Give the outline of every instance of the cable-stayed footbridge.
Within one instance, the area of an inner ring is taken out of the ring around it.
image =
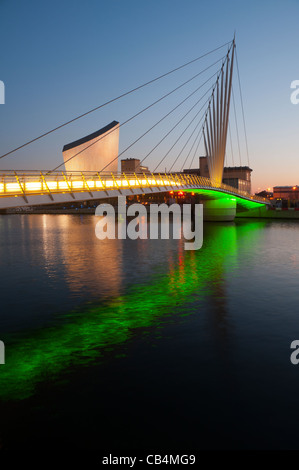
[[[263,205],[269,204],[268,200],[252,195],[247,191],[223,183],[223,171],[227,153],[227,138],[229,134],[231,146],[231,155],[233,159],[233,148],[229,115],[232,101],[235,114],[236,134],[240,156],[240,142],[236,114],[236,107],[233,89],[233,74],[236,50],[234,40],[217,48],[123,94],[41,135],[2,155],[0,159],[7,157],[58,130],[100,109],[185,68],[222,49],[227,48],[225,54],[212,63],[155,100],[116,126],[108,126],[104,134],[94,132],[92,141],[81,139],[74,145],[65,146],[64,161],[51,170],[12,170],[0,171],[0,209],[28,206],[50,205],[75,201],[101,200],[106,198],[173,191],[184,191],[198,193],[203,200],[206,212],[212,214],[212,219],[233,220],[237,205],[247,210]],[[188,93],[168,111],[162,115],[124,149],[118,153],[118,140],[116,154],[109,155],[109,146],[119,129],[181,91],[184,87],[188,87]],[[162,125],[163,134],[159,133],[157,141],[147,151],[136,171],[118,171],[120,157],[149,136]],[[195,158],[200,156],[201,144],[207,159],[209,177],[204,177],[192,168]],[[240,81],[239,86],[247,155],[249,161],[243,102]],[[204,77],[202,82],[191,91],[191,84],[200,77]],[[161,150],[172,136],[175,136],[167,150]],[[146,159],[150,166],[156,166],[152,171],[143,165]],[[91,151],[100,148],[95,161]],[[167,164],[169,169],[161,172],[161,166]],[[185,109],[192,99],[196,102]],[[180,112],[179,119],[174,118],[176,112]],[[171,117],[170,128],[165,125]],[[237,65],[237,75],[239,79],[239,69]],[[90,171],[91,160],[94,165]],[[209,77],[204,76],[211,70]],[[103,160],[101,152],[106,155]],[[198,97],[200,89],[202,94]]]

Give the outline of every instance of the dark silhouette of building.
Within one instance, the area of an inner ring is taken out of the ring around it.
[[[277,186],[273,187],[273,198],[276,199],[284,199],[292,201],[297,200],[299,200],[299,186],[297,185],[295,186]]]
[[[140,165],[140,159],[130,158],[126,159],[121,160],[121,172],[126,173],[141,173],[150,174],[150,172],[147,166],[144,166]]]
[[[251,193],[251,175],[252,169],[247,166],[237,166],[235,167],[224,167],[223,172],[223,177],[222,182],[237,189],[250,193]],[[209,178],[210,176],[208,164],[208,157],[202,155],[199,159],[199,169],[185,170],[183,172],[190,173],[194,173],[199,175],[203,177]]]

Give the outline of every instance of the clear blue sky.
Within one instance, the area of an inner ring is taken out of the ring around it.
[[[6,85],[6,104],[0,106],[1,138],[0,155],[28,140],[89,109],[230,40],[235,30],[247,127],[250,161],[253,172],[254,190],[281,184],[291,185],[299,183],[298,133],[299,107],[290,103],[290,83],[299,78],[299,2],[295,0],[228,1],[172,0],[132,1],[54,0],[50,2],[11,0],[0,0],[0,35],[1,47],[0,78]],[[62,161],[61,146],[102,127],[114,119],[122,122],[135,112],[198,71],[202,65],[198,63],[186,70],[111,106],[100,110],[88,117],[0,161],[0,169],[12,169],[53,168]],[[147,114],[142,119],[120,129],[120,151],[176,102],[182,94]],[[124,156],[142,157],[170,127],[167,123]],[[169,146],[170,141],[147,163],[152,168]],[[246,155],[240,119],[242,165],[246,163]],[[238,163],[238,150],[235,142],[234,159]],[[194,88],[190,85],[185,94]],[[179,135],[173,134],[172,142]],[[170,167],[170,159],[164,165]]]

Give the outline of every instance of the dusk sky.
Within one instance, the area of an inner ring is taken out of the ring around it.
[[[299,185],[299,106],[291,103],[291,81],[299,80],[298,35],[299,2],[295,0],[235,1],[154,0],[150,2],[124,1],[105,2],[101,1],[54,0],[50,2],[10,0],[0,0],[0,27],[1,57],[0,78],[5,84],[5,104],[0,106],[1,138],[0,155],[88,110],[231,40],[235,32],[247,131],[250,165],[253,170],[253,191],[278,185]],[[228,48],[223,49],[179,72],[92,114],[9,156],[0,160],[0,169],[51,169],[61,163],[63,145],[97,130],[114,120],[121,122],[223,56]],[[198,81],[136,120],[120,129],[120,152],[198,85]],[[179,117],[178,113],[126,153],[124,157],[143,158]],[[247,159],[241,115],[237,76],[235,68],[234,82],[241,146],[241,164],[246,165]],[[144,162],[152,170],[185,126],[181,126],[151,159]],[[234,164],[240,164],[236,139],[233,139]],[[165,162],[165,167],[169,168],[180,147]],[[203,75],[202,82],[216,71],[217,67]],[[182,115],[192,104],[192,100],[180,111]],[[232,164],[229,142],[227,164]],[[232,120],[233,138],[235,133]]]

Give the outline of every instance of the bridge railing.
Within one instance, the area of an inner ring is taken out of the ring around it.
[[[266,199],[255,196],[251,196],[245,192],[224,184],[220,184],[204,177],[193,174],[177,173],[165,174],[157,173],[142,173],[74,172],[70,173],[66,172],[32,171],[8,171],[0,173],[0,197],[25,196],[47,194],[51,197],[52,194],[63,193],[103,191],[151,187],[166,187],[175,190],[186,187],[195,188],[208,188],[225,191],[232,194],[262,202],[266,202]]]
[[[83,172],[75,172],[71,173],[63,172],[55,173],[45,172],[25,172],[20,171],[16,172],[10,172],[0,173],[0,197],[4,197],[18,195],[26,195],[50,193],[77,192],[95,191],[132,188],[141,187],[164,186],[170,186],[174,188],[181,186],[182,182],[177,178],[170,175],[150,174],[107,173]]]
[[[197,185],[204,188],[207,187],[218,190],[223,190],[226,192],[243,197],[264,203],[269,203],[268,199],[254,195],[250,195],[248,192],[240,190],[237,188],[221,183],[214,181],[209,178],[203,177],[198,175],[186,174],[180,174],[180,178],[184,179],[184,176],[195,181]]]

